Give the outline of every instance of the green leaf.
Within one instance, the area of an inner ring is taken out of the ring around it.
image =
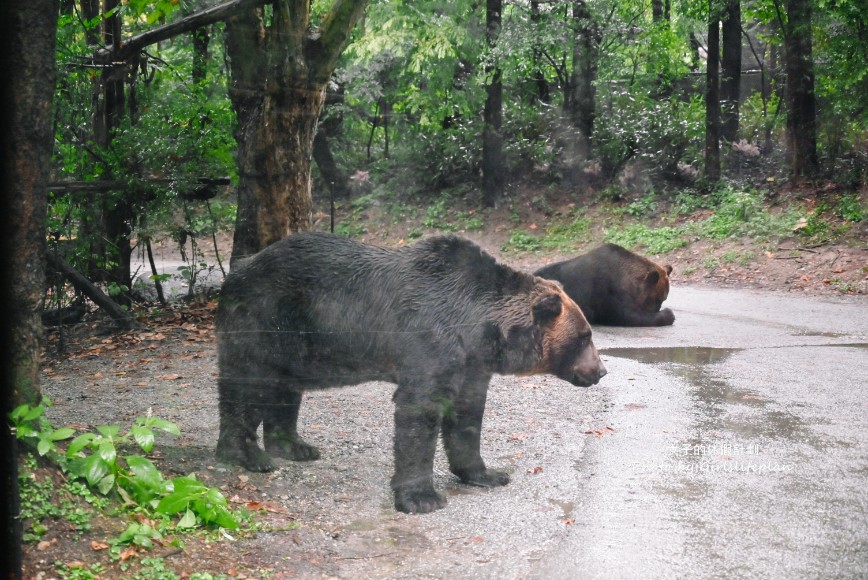
[[[178,436],[180,435],[180,430],[177,425],[167,420],[156,417],[151,417],[146,421],[145,425],[162,430],[171,434]]]
[[[150,452],[153,448],[154,444],[154,434],[152,430],[144,426],[138,425],[134,425],[130,431],[138,445],[146,452]]]
[[[167,515],[173,515],[187,509],[192,500],[190,495],[175,492],[164,497],[158,504],[156,510],[160,513]]]
[[[69,427],[65,427],[54,430],[49,436],[52,441],[58,441],[68,439],[75,434],[75,430]]]
[[[197,522],[195,514],[188,508],[185,513],[185,514],[178,523],[176,527],[183,528],[191,528],[195,527]]]
[[[24,404],[15,408],[9,415],[12,420],[17,422],[19,420],[25,415],[30,408],[29,404]]]
[[[124,457],[132,473],[135,480],[150,489],[155,493],[159,493],[163,488],[163,481],[161,473],[158,469],[151,461],[144,457],[132,455]]]
[[[116,458],[117,454],[115,446],[113,442],[109,440],[104,440],[100,442],[97,452],[102,459],[109,464],[113,464],[116,462]]]
[[[84,474],[88,482],[88,484],[94,487],[111,471],[107,462],[103,460],[100,456],[95,454],[87,458],[84,462]]]
[[[30,426],[25,424],[22,424],[17,427],[16,431],[16,435],[17,439],[23,439],[28,437],[32,437],[38,435],[38,431],[37,431]]]
[[[40,437],[40,438],[37,444],[37,451],[40,456],[44,456],[55,447],[51,440]]]
[[[35,407],[31,407],[28,405],[22,405],[25,409],[26,412],[24,414],[21,418],[22,421],[32,421],[42,416],[45,411],[45,407],[41,405],[36,405]],[[19,410],[22,407],[18,407]]]
[[[110,439],[117,437],[120,431],[120,427],[116,425],[110,425],[108,426],[98,426],[96,430],[105,437]]]
[[[107,495],[113,488],[115,483],[115,475],[110,473],[100,480],[96,487],[103,495]]]
[[[81,457],[77,457],[68,462],[66,470],[70,473],[77,477],[86,479],[87,475],[87,463],[90,458]]]
[[[69,445],[67,449],[67,456],[72,457],[81,451],[90,444],[96,436],[94,433],[83,433],[74,439]]]

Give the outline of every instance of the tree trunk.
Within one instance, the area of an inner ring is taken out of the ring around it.
[[[127,76],[128,65],[120,60],[118,55],[121,45],[121,20],[116,9],[120,4],[119,0],[107,0],[104,4],[104,14],[109,14],[102,22],[102,44],[111,48],[109,53],[95,58],[102,66],[101,82],[98,87],[99,93],[94,102],[97,108],[94,112],[94,141],[103,147],[108,148],[118,127],[126,104],[124,83]],[[130,202],[123,191],[117,191],[112,195],[104,196],[100,203],[102,222],[93,237],[95,246],[90,253],[102,256],[104,261],[110,264],[103,266],[105,280],[127,290],[117,295],[118,302],[130,306],[131,268],[132,247],[130,240],[135,215]]]
[[[45,281],[43,258],[45,247],[45,222],[47,207],[46,185],[49,179],[49,167],[53,141],[51,121],[52,100],[55,86],[55,54],[57,7],[52,0],[0,2],[0,70],[4,71],[4,81],[1,88],[3,113],[0,117],[0,185],[3,191],[3,221],[0,233],[0,266],[4,276],[0,318],[4,351],[0,409],[3,419],[0,437],[0,482],[3,492],[0,502],[0,545],[4,546],[0,566],[0,577],[14,579],[22,578],[22,529],[19,506],[17,446],[14,430],[9,428],[6,418],[12,409],[22,403],[37,404],[41,398],[39,375],[43,330],[40,313]]]
[[[736,140],[739,126],[739,109],[742,57],[740,0],[727,0],[722,25],[722,50],[720,89],[721,113],[721,136],[723,140],[731,143]]]
[[[592,154],[592,138],[595,119],[596,96],[594,84],[597,72],[596,46],[597,42],[597,35],[590,10],[585,0],[575,0],[572,5],[575,36],[573,47],[573,65],[570,84],[570,93],[566,104],[571,123],[576,132],[576,149],[572,161],[574,165],[590,158]]]
[[[720,56],[719,19],[716,3],[711,0],[709,6],[707,61],[706,82],[706,131],[705,154],[705,177],[711,183],[717,182],[720,178],[720,122],[719,62]]]
[[[791,174],[795,177],[814,177],[818,170],[816,112],[812,47],[812,7],[811,0],[787,0],[787,22],[784,36],[786,56],[786,96],[788,116],[787,127]]]
[[[312,224],[311,159],[318,118],[323,106],[326,86],[337,60],[355,24],[362,16],[367,0],[336,0],[319,30],[310,32],[310,0],[278,0],[273,6],[273,16],[267,22],[263,9],[246,9],[227,20],[226,34],[231,73],[230,97],[237,116],[238,209],[233,246],[232,263],[254,254],[291,233],[310,229]]]
[[[664,5],[663,0],[651,0],[652,12],[652,22],[657,23],[664,20]]]
[[[209,27],[203,27],[192,31],[193,54],[192,79],[193,83],[198,85],[204,82],[207,76],[207,67],[209,56],[208,50],[210,41],[210,31]]]
[[[44,288],[45,217],[47,209],[46,187],[53,141],[51,126],[51,110],[55,79],[54,48],[57,12],[54,3],[43,0],[29,2],[15,2],[8,8],[4,6],[4,24],[15,37],[13,42],[4,37],[5,90],[7,94],[4,118],[8,115],[10,124],[3,134],[3,164],[6,207],[4,213],[8,221],[4,230],[4,258],[9,266],[3,270],[11,293],[3,305],[10,309],[2,324],[12,333],[6,344],[12,350],[5,384],[12,389],[14,401],[35,404],[40,400],[39,377],[39,351],[42,334],[40,311]]]
[[[503,193],[504,183],[503,148],[501,132],[502,122],[502,80],[500,67],[495,65],[488,68],[488,72],[491,76],[486,88],[487,96],[484,111],[483,146],[482,157],[483,191],[483,206],[488,207],[494,207]],[[496,46],[501,26],[502,0],[486,0],[486,16],[487,28],[486,33],[488,48],[493,51]]]
[[[549,84],[543,72],[542,63],[542,57],[543,53],[539,39],[539,29],[540,13],[538,0],[531,0],[531,16],[532,28],[534,35],[534,45],[532,54],[533,64],[533,81],[536,87],[536,92],[539,102],[546,104],[550,103],[551,99]]]

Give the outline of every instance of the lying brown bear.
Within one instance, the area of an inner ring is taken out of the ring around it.
[[[580,307],[590,323],[617,326],[661,326],[672,325],[675,319],[673,312],[668,308],[661,310],[662,303],[667,299],[669,291],[669,275],[673,271],[670,265],[663,266],[614,244],[605,244],[590,252],[572,259],[548,265],[536,271],[536,275],[561,282],[565,291]]]
[[[508,268],[466,240],[452,236],[429,238],[407,248],[389,249],[361,244],[340,236],[305,232],[275,243],[230,273],[222,287],[216,321],[218,335],[220,432],[216,451],[218,458],[260,472],[274,469],[269,454],[295,460],[317,459],[319,451],[301,440],[296,428],[303,391],[381,380],[396,383],[393,490],[396,510],[418,514],[442,508],[447,501],[433,487],[433,460],[439,433],[442,437],[451,471],[464,483],[488,487],[506,485],[509,475],[486,467],[480,455],[480,434],[489,381],[493,374],[550,373],[582,387],[597,383],[606,371],[591,340],[591,328],[577,306],[556,283]],[[257,427],[262,423],[266,453],[257,445]]]

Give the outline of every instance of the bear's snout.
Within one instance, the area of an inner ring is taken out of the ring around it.
[[[607,373],[607,371],[595,347],[592,342],[580,355],[572,369],[572,377],[566,379],[573,384],[577,386],[588,387],[598,383]]]

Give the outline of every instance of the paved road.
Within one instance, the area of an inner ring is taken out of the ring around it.
[[[597,338],[614,379],[605,391],[605,421],[616,430],[587,444],[580,470],[586,481],[578,491],[572,531],[550,548],[526,576],[533,578],[868,578],[868,302],[862,300],[845,303],[739,291],[718,291],[680,288],[673,291],[670,302],[677,315],[676,326],[664,329],[598,329]]]
[[[299,426],[305,438],[322,449],[322,459],[309,463],[277,462],[281,469],[271,474],[250,474],[225,466],[212,467],[217,428],[214,355],[195,361],[205,378],[174,394],[161,382],[139,400],[180,425],[187,435],[179,450],[191,469],[255,486],[257,499],[277,501],[296,516],[299,526],[292,534],[264,532],[243,541],[244,554],[256,554],[278,577],[547,579],[624,578],[867,578],[868,566],[868,298],[835,300],[754,292],[675,287],[668,302],[678,317],[673,327],[645,329],[595,328],[595,339],[610,372],[599,385],[583,390],[551,377],[494,377],[483,430],[483,455],[490,466],[508,469],[513,482],[492,491],[462,485],[449,473],[442,450],[435,459],[435,485],[449,497],[446,509],[417,517],[394,512],[388,483],[392,470],[392,385],[372,383],[306,395]],[[88,408],[107,414],[118,407],[109,389],[88,391]],[[102,415],[94,424],[109,424],[120,419]],[[77,396],[64,386],[57,400]],[[56,413],[79,408],[69,404],[56,407]],[[176,372],[197,378],[189,369]]]
[[[343,578],[721,578],[864,578],[868,573],[868,304],[865,298],[833,301],[745,291],[675,288],[668,301],[678,316],[674,327],[647,329],[597,328],[595,338],[610,372],[598,386],[579,390],[553,378],[496,377],[491,389],[482,448],[489,464],[509,469],[513,483],[493,491],[458,485],[438,455],[435,483],[449,495],[449,506],[431,515],[409,516],[393,512],[388,486],[391,464],[389,387],[362,386],[310,396],[306,431],[324,450],[323,460],[301,467],[287,463],[268,492],[290,498],[290,509],[299,509],[304,532],[319,527],[327,542],[305,535],[300,545],[313,541],[330,562],[325,574]],[[293,567],[301,575],[322,572]],[[275,549],[263,540],[262,549]]]

